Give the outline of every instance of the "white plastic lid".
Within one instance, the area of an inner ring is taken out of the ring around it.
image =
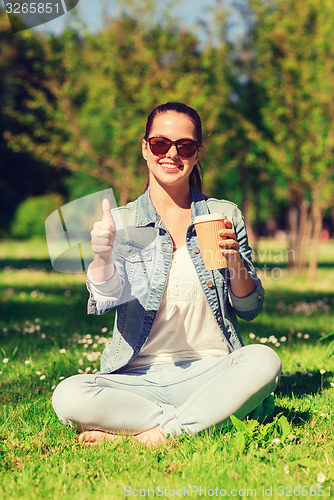
[[[198,216],[195,217],[193,223],[195,224],[199,223],[212,221],[217,220],[223,220],[226,218],[224,214],[222,213],[214,213],[212,214],[206,214]]]

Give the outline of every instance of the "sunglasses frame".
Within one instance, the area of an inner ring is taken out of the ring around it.
[[[150,149],[153,155],[159,157],[165,155],[173,145],[175,146],[179,156],[182,158],[189,159],[187,158],[192,158],[198,150],[199,146],[199,142],[191,139],[180,139],[176,141],[173,141],[163,136],[155,136],[147,139],[147,141],[150,147]],[[152,150],[151,142],[149,142],[153,139],[162,139],[169,142],[169,146],[167,150],[163,153],[159,154],[155,154]],[[196,144],[196,148],[192,155],[188,156],[185,156],[180,153],[179,148],[182,144],[179,144],[184,142],[187,141],[191,143]]]

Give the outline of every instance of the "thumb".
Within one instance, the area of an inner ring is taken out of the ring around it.
[[[111,207],[110,202],[106,197],[102,202],[102,208],[104,217],[104,221],[113,223],[113,219],[111,213]]]

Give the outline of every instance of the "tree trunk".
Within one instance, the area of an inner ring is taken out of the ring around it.
[[[310,241],[310,258],[308,268],[308,273],[307,277],[308,281],[313,281],[316,277],[316,273],[318,265],[318,261],[320,245],[320,239],[321,235],[323,218],[319,201],[313,201],[312,206],[312,237]]]
[[[253,229],[251,222],[251,216],[250,216],[252,205],[251,201],[249,200],[248,191],[248,171],[247,166],[244,162],[244,159],[242,159],[240,168],[241,180],[242,204],[241,206],[246,225],[248,237],[251,245],[254,245],[256,242],[256,236]]]
[[[252,205],[250,201],[244,198],[244,199],[242,203],[242,210],[244,217],[246,225],[248,237],[249,241],[250,241],[250,245],[254,247],[256,244],[256,236],[251,223],[250,218],[251,207]]]
[[[288,215],[289,239],[289,243],[288,260],[287,264],[288,268],[292,268],[295,266],[296,258],[297,243],[298,231],[298,210],[296,206],[292,206],[289,208]]]
[[[311,223],[309,215],[309,202],[303,198],[300,203],[300,212],[298,232],[297,243],[296,256],[295,267],[300,271],[306,269],[307,265],[307,254],[308,248],[311,232]]]

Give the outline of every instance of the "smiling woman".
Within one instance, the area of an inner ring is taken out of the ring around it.
[[[258,416],[263,403],[277,385],[281,370],[280,359],[272,349],[263,345],[244,346],[239,332],[237,316],[247,320],[255,318],[261,310],[264,291],[253,266],[243,216],[232,202],[214,199],[202,194],[201,171],[199,160],[202,144],[201,120],[196,111],[183,103],[167,103],[154,109],[148,117],[142,150],[149,172],[148,181],[143,195],[126,206],[111,211],[109,200],[103,200],[104,219],[94,224],[91,234],[94,259],[88,270],[87,284],[90,294],[88,309],[89,314],[103,314],[117,307],[112,341],[103,351],[101,373],[76,375],[61,382],[53,394],[53,406],[62,422],[83,431],[79,439],[90,445],[105,439],[112,441],[128,434],[146,445],[166,444],[168,435],[192,434],[212,426],[224,426],[233,414],[242,419],[255,409]],[[195,217],[219,212],[223,224],[216,236],[218,253],[226,258],[228,268],[206,269],[194,224]],[[155,231],[156,236],[143,244],[147,229]],[[123,224],[124,231],[117,230],[119,219]],[[133,239],[134,229],[139,241]]]

